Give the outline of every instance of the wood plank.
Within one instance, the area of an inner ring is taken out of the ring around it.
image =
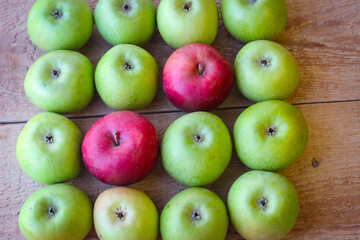
[[[288,100],[293,103],[325,102],[360,99],[360,72],[357,68],[360,64],[360,39],[358,35],[360,28],[360,2],[356,0],[337,1],[287,0],[289,19],[285,33],[277,40],[292,52],[299,64],[301,72],[301,80],[298,88]],[[27,71],[33,62],[45,53],[33,46],[28,36],[26,24],[28,12],[35,1],[3,0],[0,4],[3,13],[0,17],[0,51],[1,55],[0,62],[0,122],[25,121],[40,111],[26,97],[23,88],[23,81]],[[230,36],[220,20],[219,33],[213,46],[220,50],[232,64],[237,53],[243,45]],[[95,66],[101,57],[111,46],[105,42],[95,29],[90,41],[79,51],[88,56]],[[154,39],[148,44],[143,47],[155,57],[160,69],[162,68],[166,60],[173,50],[165,44],[157,32]],[[90,105],[82,111],[71,116],[88,116],[103,115],[113,111],[101,101],[97,93]],[[154,101],[141,112],[168,111],[176,110],[167,99],[160,84],[158,94]],[[247,106],[252,102],[242,97],[235,86],[228,98],[220,108]],[[88,0],[93,10],[97,1],[93,0]],[[155,5],[158,5],[159,0],[154,0]],[[219,6],[220,0],[216,0]]]
[[[302,111],[308,122],[309,130],[309,141],[305,152],[295,164],[282,173],[293,183],[299,195],[301,209],[298,221],[294,228],[285,239],[354,239],[360,236],[360,207],[358,203],[360,199],[360,102],[349,102],[351,103],[309,104],[296,106]],[[19,210],[29,195],[43,186],[32,181],[22,172],[16,159],[15,150],[17,137],[25,124],[10,124],[8,125],[0,125],[0,139],[2,166],[0,170],[0,219],[0,239],[22,239],[17,223]],[[145,180],[131,186],[142,190],[151,197],[160,213],[165,204],[177,193],[186,188],[171,178],[164,170],[159,159],[153,172]],[[234,154],[229,166],[221,178],[207,188],[215,192],[225,201],[231,184],[243,173],[248,170]],[[71,183],[83,190],[94,202],[99,193],[111,186],[98,182],[84,168],[80,175]],[[167,113],[165,114],[144,114],[155,126],[161,139],[167,127],[183,113]],[[231,131],[237,117],[243,109],[228,109],[215,112],[226,124]],[[98,118],[75,119],[74,121],[84,134]],[[226,239],[241,239],[231,226]],[[93,230],[87,239],[97,239]],[[316,168],[312,166],[313,161],[318,161],[319,165]]]

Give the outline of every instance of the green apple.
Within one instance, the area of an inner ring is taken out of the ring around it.
[[[306,146],[308,138],[308,130],[306,120],[299,110],[290,104],[283,101],[275,100],[269,100],[252,105],[239,115],[236,121],[233,129],[235,146],[237,154],[241,161],[247,166],[253,169],[271,171],[282,171],[290,166],[300,157]]]
[[[89,6],[85,0],[37,0],[31,9],[28,18],[28,31],[31,41],[38,47],[46,52],[63,49],[75,50],[80,48],[87,42],[91,35],[93,30],[93,16]]]
[[[18,138],[16,148],[16,153],[19,164],[25,173],[34,181],[44,184],[51,184],[69,181],[74,178],[79,174],[82,165],[81,154],[82,134],[76,125],[67,118],[57,114],[45,112],[32,117],[27,123]]]
[[[161,213],[160,222],[160,227],[161,235],[163,240],[184,240],[201,239],[205,240],[209,239],[214,240],[224,240],[227,232],[229,221],[226,207],[223,201],[214,193],[208,190],[201,188],[189,188],[175,195],[166,205]]]
[[[44,110],[57,113],[66,114],[78,111],[86,107],[90,102],[94,94],[93,66],[92,65],[88,58],[81,54],[70,50],[60,50],[48,53],[39,58],[30,68],[26,76],[24,83],[24,88],[26,94],[33,104]]]
[[[298,84],[300,76],[298,66],[295,59],[288,50],[279,44],[268,40],[259,40],[247,44],[240,50],[236,57],[234,65],[234,69],[237,87],[242,94],[249,99],[256,102],[275,99],[280,100],[288,98],[295,90]]]
[[[112,45],[115,45],[127,43],[138,45],[142,45],[151,40],[155,32],[156,26],[156,10],[154,5],[151,0],[100,0],[97,4],[95,10],[95,24],[100,34],[106,41]]]
[[[159,72],[157,64],[154,58],[145,50],[137,46],[129,44],[121,44],[112,48],[102,57],[97,66],[95,73],[95,82],[97,90],[102,100],[111,108],[117,110],[135,110],[145,108],[154,98],[156,94],[158,86],[158,78]]]
[[[192,43],[201,43],[211,45],[216,37],[218,29],[218,10],[214,0],[161,0],[158,7],[157,16],[157,23],[160,34],[166,43],[171,47],[176,49]]]
[[[135,189],[127,187],[115,187],[107,190],[101,193],[95,202],[94,211],[94,223],[97,234],[101,240],[156,240],[158,235],[158,223],[159,219],[157,210],[151,199],[144,193]]]
[[[183,116],[174,121],[165,132],[162,142],[161,155],[164,168],[174,179],[183,184],[189,186],[204,186],[212,183],[220,177],[228,165],[232,154],[232,146],[230,134],[227,128],[220,118],[213,114],[208,112],[195,112]]]
[[[286,235],[293,227],[297,221],[299,210],[299,201],[296,191],[291,183],[283,176],[276,173],[261,171],[251,171],[244,174],[237,179],[231,187],[228,196],[228,208],[231,221],[234,227],[239,234],[246,239],[267,240],[273,240],[280,239]]]
[[[45,187],[32,194],[23,205],[19,214],[19,227],[23,236],[28,240],[83,240],[92,228],[92,204],[88,197],[79,189],[71,185],[65,184],[57,184]]]
[[[221,14],[225,26],[232,36],[243,42],[248,42],[261,39],[274,40],[278,38],[282,34],[285,29],[287,20],[287,8],[285,0],[221,0]]]

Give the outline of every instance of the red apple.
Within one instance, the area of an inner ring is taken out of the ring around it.
[[[85,166],[91,174],[102,182],[113,185],[128,185],[140,181],[150,174],[153,169],[158,157],[158,139],[156,131],[152,123],[142,116],[136,113],[128,111],[121,111],[109,114],[100,119],[89,129],[85,136],[82,147],[82,154]]]
[[[175,51],[169,58],[165,64],[163,71],[163,84],[165,93],[171,102],[179,109],[187,112],[198,111],[210,111],[218,107],[227,97],[230,93],[234,80],[232,67],[222,54],[213,47],[203,44],[195,43],[183,47]]]

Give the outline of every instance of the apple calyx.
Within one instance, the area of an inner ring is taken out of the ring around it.
[[[122,5],[122,9],[124,12],[128,12],[131,8],[130,4],[129,3],[125,3]]]
[[[53,216],[54,216],[56,212],[56,208],[54,206],[50,206],[48,209],[48,215],[52,217]]]
[[[250,3],[254,4],[257,0],[249,0],[249,4]]]
[[[51,74],[52,78],[55,79],[59,78],[61,74],[61,71],[58,69],[52,69]]]
[[[198,72],[198,75],[201,76],[203,75],[205,69],[204,68],[204,64],[200,63],[200,65],[199,63],[197,68]]]
[[[116,146],[119,146],[120,144],[120,133],[118,131],[114,130],[113,131],[114,141]]]
[[[199,211],[197,210],[193,210],[191,214],[191,218],[193,222],[195,222],[201,220],[201,216]]]
[[[184,4],[183,7],[184,10],[186,11],[190,11],[192,4],[192,3],[190,0],[189,2]]]
[[[116,217],[117,221],[121,221],[124,222],[127,214],[127,212],[120,209],[116,209],[118,210],[114,212],[114,213]]]
[[[267,135],[272,136],[274,136],[277,132],[276,128],[274,127],[270,127],[266,130],[267,134]]]
[[[126,62],[124,63],[124,67],[126,70],[130,70],[134,68],[134,67],[130,62]]]
[[[269,67],[271,64],[270,59],[266,58],[262,58],[262,59],[258,61],[259,64],[264,67]]]
[[[52,12],[51,13],[54,18],[59,19],[61,18],[63,14],[61,10],[56,10]]]
[[[257,200],[257,203],[260,208],[264,211],[266,210],[268,201],[266,198],[262,197],[261,198]]]
[[[49,132],[48,134],[44,136],[44,141],[49,144],[53,142],[54,138]]]
[[[201,143],[203,141],[203,137],[201,135],[197,133],[197,135],[196,133],[193,137],[194,142],[199,143]]]

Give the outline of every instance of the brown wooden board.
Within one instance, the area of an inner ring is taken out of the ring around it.
[[[356,239],[360,234],[360,193],[360,140],[359,136],[360,128],[360,102],[353,103],[309,104],[298,106],[307,120],[309,128],[309,140],[306,150],[297,162],[288,169],[281,173],[293,183],[298,193],[301,207],[299,218],[297,223],[286,239]],[[17,223],[19,210],[26,199],[35,191],[43,187],[28,178],[21,170],[17,161],[15,151],[17,137],[25,124],[5,124],[0,126],[0,139],[2,166],[0,170],[0,222],[0,239],[22,239]],[[154,171],[144,180],[132,186],[145,192],[154,202],[160,214],[165,204],[177,193],[187,187],[175,181],[165,172],[159,159]],[[234,181],[243,173],[249,170],[239,160],[234,152],[231,162],[223,175],[215,183],[206,187],[216,193],[226,202],[228,190]],[[81,189],[89,196],[93,203],[102,191],[111,187],[93,178],[84,168],[80,175],[74,180],[70,182]],[[160,137],[160,141],[167,127],[183,113],[167,113],[165,114],[144,114],[155,126]],[[215,110],[215,113],[224,121],[231,132],[234,122],[243,109]],[[84,134],[98,118],[74,119],[74,121]],[[226,239],[241,239],[231,226]],[[93,230],[87,239],[96,239],[96,234]]]

